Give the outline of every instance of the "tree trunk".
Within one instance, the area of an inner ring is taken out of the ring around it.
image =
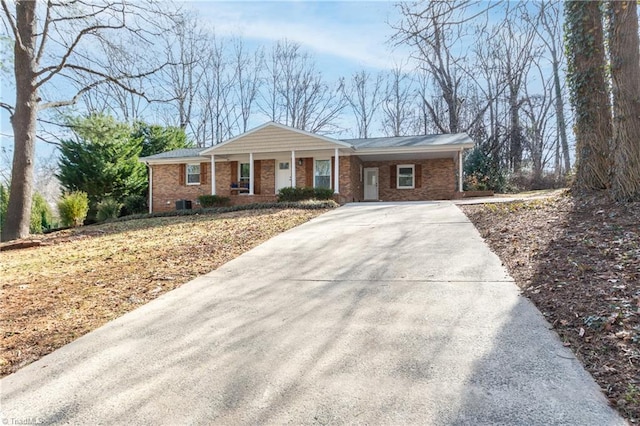
[[[15,41],[15,60],[14,69],[16,81],[16,101],[15,110],[11,120],[14,133],[14,149],[12,169],[11,187],[6,219],[1,240],[6,241],[29,236],[30,215],[32,199],[35,150],[36,124],[38,105],[38,94],[35,71],[37,66],[35,59],[36,25],[36,1],[25,0],[16,2],[16,10],[17,26],[21,41]]]
[[[564,103],[562,94],[562,90],[560,82],[560,77],[559,62],[555,48],[551,49],[552,59],[552,63],[554,83],[555,99],[555,105],[557,125],[557,130],[559,134],[564,165],[564,169],[562,174],[566,174],[570,172],[571,165],[570,164],[570,157],[566,126],[566,121],[564,115]]]
[[[638,34],[638,26],[637,3],[633,1],[612,1],[609,5],[610,26],[609,35],[613,97],[614,166],[613,170],[612,187],[614,197],[619,201],[640,200],[640,46]]]
[[[577,170],[574,187],[579,190],[598,190],[607,189],[610,185],[609,172],[611,167],[610,145],[612,134],[610,99],[605,74],[606,63],[604,49],[602,15],[599,1],[566,1],[565,6],[565,24],[568,30],[566,35],[568,67],[568,77],[572,92],[572,103],[575,111],[576,159]]]

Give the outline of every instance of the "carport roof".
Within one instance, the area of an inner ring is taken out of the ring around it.
[[[471,147],[475,144],[470,137],[465,133],[460,133],[456,134],[425,135],[413,136],[387,137],[360,139],[341,139],[342,141],[351,145],[357,150],[378,149],[400,148],[423,147],[456,146],[462,148]]]

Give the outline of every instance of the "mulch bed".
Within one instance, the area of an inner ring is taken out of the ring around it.
[[[611,403],[631,423],[640,422],[640,203],[617,204],[602,193],[574,197],[566,192],[546,199],[498,204],[461,206],[495,253],[500,257],[523,292],[539,309],[596,380]]]

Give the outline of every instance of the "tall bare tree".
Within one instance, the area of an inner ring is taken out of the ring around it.
[[[263,102],[261,108],[271,119],[296,128],[312,132],[326,133],[334,131],[338,128],[337,123],[345,104],[341,82],[333,87],[324,80],[321,73],[317,70],[315,64],[310,55],[302,50],[299,44],[285,40],[278,42],[267,59],[268,74],[262,97]]]
[[[568,67],[568,80],[571,93],[571,100],[575,115],[576,159],[576,177],[574,183],[575,187],[582,190],[594,190],[607,189],[610,185],[609,174],[611,167],[610,145],[612,137],[612,127],[610,97],[606,77],[606,65],[603,32],[603,22],[600,1],[566,1],[564,5],[565,13],[565,38]]]
[[[409,75],[403,71],[402,66],[396,66],[388,74],[382,102],[382,131],[388,136],[404,136],[408,134],[414,122],[413,111],[415,91],[413,89],[413,83]]]
[[[613,144],[614,148],[612,190],[615,197],[619,200],[640,200],[640,48],[639,44],[637,2],[633,0],[609,2],[608,8],[609,22],[609,42],[611,66],[613,105]]]
[[[554,104],[556,123],[556,132],[560,142],[558,148],[562,156],[562,174],[568,173],[571,167],[569,147],[567,132],[567,121],[565,117],[565,100],[563,82],[564,78],[561,78],[561,71],[564,64],[564,59],[562,43],[563,36],[561,14],[561,5],[557,2],[549,0],[543,0],[530,5],[536,10],[533,16],[529,15],[528,4],[523,7],[524,11],[523,16],[533,27],[538,37],[543,43],[549,56],[548,59],[552,68],[552,72],[554,95]],[[558,164],[560,159],[558,156]]]
[[[209,37],[199,26],[197,18],[192,15],[183,15],[180,20],[176,22],[172,30],[163,35],[164,54],[171,65],[166,67],[162,73],[162,81],[161,86],[166,93],[162,96],[169,101],[165,103],[169,108],[167,112],[168,124],[176,125],[186,131],[193,131],[199,93],[202,86],[208,77],[205,63],[208,59],[209,47]]]
[[[213,36],[209,42],[207,60],[204,65],[206,73],[199,95],[200,112],[197,139],[199,145],[216,144],[230,137],[234,132],[234,115],[230,112],[234,109],[232,91],[237,82],[237,74],[228,51],[228,40]]]
[[[139,44],[148,43],[148,35],[167,17],[166,5],[159,6],[152,2],[129,3],[125,1],[79,0],[38,2],[30,0],[17,0],[13,3],[0,0],[3,22],[14,41],[14,73],[16,85],[16,100],[14,106],[3,102],[0,106],[9,111],[14,133],[14,153],[12,167],[11,188],[7,216],[2,235],[4,240],[26,237],[29,233],[29,221],[33,189],[34,161],[37,117],[40,111],[75,103],[82,94],[99,85],[111,82],[136,93],[136,89],[126,85],[126,79],[144,77],[156,71],[160,67],[154,67],[134,75],[109,73],[102,67],[100,59],[93,60],[90,52],[96,44],[107,42],[109,38],[124,32],[136,35]],[[91,82],[78,90],[72,97],[65,99],[46,99],[46,85],[60,85],[77,80],[79,75],[92,77]]]
[[[262,82],[260,70],[264,61],[264,54],[262,49],[259,49],[251,55],[247,52],[241,40],[234,40],[234,63],[236,80],[235,91],[236,104],[239,109],[238,119],[240,132],[246,132],[248,129],[249,121],[254,110],[258,95]]]
[[[364,70],[360,70],[352,75],[349,85],[343,86],[344,95],[355,117],[357,129],[357,138],[368,138],[370,135],[370,128],[373,122],[374,117],[380,106],[381,102],[381,88],[383,80],[382,74],[373,76],[368,72]]]

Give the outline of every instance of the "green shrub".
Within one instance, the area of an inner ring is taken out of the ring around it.
[[[219,214],[239,211],[267,209],[302,209],[306,210],[327,209],[338,208],[339,204],[333,200],[305,200],[307,201],[289,202],[272,202],[245,204],[232,206],[199,209],[183,210],[175,210],[156,212],[148,214],[140,214],[120,217],[114,221],[117,222],[151,218],[166,217],[172,217],[187,216],[205,214]]]
[[[33,234],[38,234],[50,229],[53,227],[53,215],[50,207],[48,203],[40,193],[34,193],[32,203],[30,222],[30,232]]]
[[[314,188],[314,198],[318,200],[328,200],[333,199],[333,196],[334,192],[332,189],[328,188]]]
[[[124,205],[113,198],[109,197],[102,200],[102,201],[97,204],[97,212],[96,217],[98,221],[103,222],[110,219],[114,219],[118,217],[123,206]]]
[[[147,197],[140,195],[132,194],[125,197],[123,201],[123,207],[121,213],[123,216],[135,214],[142,214],[148,212],[148,208]]]
[[[60,215],[61,224],[64,226],[72,226],[74,227],[82,225],[87,215],[89,208],[89,203],[87,193],[80,191],[75,191],[70,193],[64,194],[58,204],[58,208]]]
[[[278,202],[291,202],[315,199],[318,200],[329,200],[333,198],[333,190],[329,188],[298,187],[284,187],[278,191]]]
[[[221,207],[230,205],[230,199],[229,197],[214,195],[202,195],[197,198],[202,208]]]

